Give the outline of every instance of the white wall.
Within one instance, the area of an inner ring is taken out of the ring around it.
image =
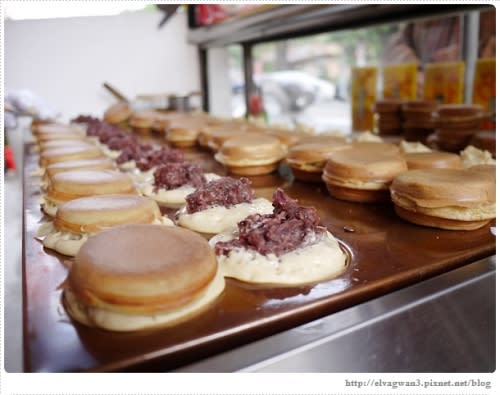
[[[5,90],[9,91],[19,89],[30,89],[62,113],[65,119],[81,113],[99,115],[116,100],[101,85],[106,80],[132,99],[137,94],[175,92],[180,94],[199,89],[199,67],[196,47],[187,44],[187,13],[177,13],[159,31],[157,26],[162,16],[161,12],[135,12],[116,16],[90,17],[16,21],[5,21]]]

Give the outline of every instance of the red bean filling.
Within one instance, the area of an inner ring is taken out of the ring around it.
[[[216,242],[215,251],[217,255],[228,255],[234,248],[244,248],[254,250],[263,255],[272,254],[279,256],[291,251],[300,246],[311,232],[318,234],[324,233],[327,229],[319,225],[320,220],[315,208],[302,206],[285,194],[282,189],[277,189],[273,196],[273,203],[274,209],[273,214],[262,215],[258,214],[251,215],[238,223],[239,236],[235,239],[224,242]]]
[[[88,124],[92,123],[101,122],[99,119],[89,115],[85,115],[81,114],[83,115],[79,115],[71,120],[71,122],[76,123],[83,123]]]
[[[206,183],[206,182],[201,166],[190,162],[171,162],[162,165],[157,168],[154,174],[154,189],[156,193],[160,188],[168,190],[176,189],[185,185],[190,185],[197,189]]]
[[[107,145],[109,149],[114,150],[121,150],[125,147],[138,144],[138,139],[132,136],[126,135],[124,136],[114,136],[108,140]]]
[[[144,157],[148,152],[153,150],[152,146],[148,144],[142,144],[135,142],[131,142],[129,141],[126,145],[121,148],[121,153],[116,160],[117,164],[121,164],[132,160],[136,161],[140,160],[140,158]]]
[[[228,208],[237,204],[246,202],[250,202],[256,197],[250,186],[250,181],[246,178],[235,179],[230,177],[224,177],[219,179],[212,181],[201,187],[186,197],[187,204],[186,209],[189,214],[201,211],[214,206],[223,206]]]
[[[146,151],[140,158],[136,159],[136,166],[142,171],[146,171],[156,166],[165,164],[171,162],[184,162],[184,155],[181,150],[173,149],[167,149],[162,147],[162,148],[156,150]]]

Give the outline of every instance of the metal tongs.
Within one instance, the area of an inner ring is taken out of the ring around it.
[[[104,81],[103,85],[108,91],[120,101],[128,103],[132,103],[131,102],[128,98],[115,88],[108,83]]]

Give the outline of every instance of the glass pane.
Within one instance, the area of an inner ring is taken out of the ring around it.
[[[416,98],[423,98],[424,65],[431,63],[457,61],[462,60],[462,44],[461,40],[462,18],[458,15],[413,20],[408,22],[385,24],[356,29],[320,34],[294,39],[257,44],[253,49],[254,62],[253,70],[257,93],[262,95],[269,123],[286,124],[291,126],[301,124],[314,128],[316,132],[339,131],[347,135],[352,131],[351,108],[351,72],[353,67],[374,67],[378,68],[376,90],[376,98],[382,98],[384,67],[388,65],[417,64]],[[245,111],[243,87],[244,83],[241,60],[241,48],[235,46],[229,48],[233,86],[233,116],[243,116]],[[495,56],[495,11],[481,12],[481,24],[479,50],[481,57]],[[413,85],[415,80],[415,71],[413,71]]]
[[[243,51],[241,45],[232,45],[227,47],[228,60],[229,66],[229,77],[231,85],[231,113],[233,117],[242,117],[246,115],[245,92],[244,75],[242,62],[243,58]]]
[[[288,40],[257,45],[254,49],[254,78],[257,86],[263,95],[264,103],[270,123],[278,123],[292,125],[303,124],[314,128],[317,132],[338,131],[347,134],[351,132],[350,75],[352,66],[381,65],[384,43],[397,29],[397,25],[392,24],[352,30],[328,33]]]
[[[485,58],[496,57],[496,51],[495,47],[496,41],[496,25],[495,10],[490,11],[485,11],[480,13],[479,51],[478,58]]]

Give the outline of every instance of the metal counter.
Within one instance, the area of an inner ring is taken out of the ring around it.
[[[253,372],[493,372],[495,368],[495,290],[496,256],[492,256],[417,284],[284,332],[181,368],[176,372],[226,372],[230,371]]]
[[[368,205],[342,201],[330,197],[324,186],[296,182],[287,175],[287,166],[281,166],[280,173],[251,177],[257,196],[270,199],[276,188],[281,187],[292,197],[317,209],[323,225],[336,236],[347,256],[348,264],[342,275],[318,283],[293,287],[262,287],[227,279],[225,291],[217,301],[195,319],[158,330],[117,333],[99,330],[76,323],[68,317],[61,303],[61,287],[67,275],[68,258],[47,250],[33,237],[40,223],[50,220],[40,212],[39,202],[41,190],[33,171],[39,164],[33,145],[27,144],[25,148],[23,267],[24,350],[26,371],[47,372],[86,371],[298,371],[302,372],[381,371],[492,371],[494,367],[495,322],[494,279],[496,244],[490,228],[495,222],[474,231],[450,231],[416,226],[398,218],[390,204]],[[226,174],[210,153],[199,149],[185,150],[186,159],[201,163],[205,170]],[[164,139],[151,137],[151,143],[164,144]],[[346,224],[355,232],[345,232]]]

